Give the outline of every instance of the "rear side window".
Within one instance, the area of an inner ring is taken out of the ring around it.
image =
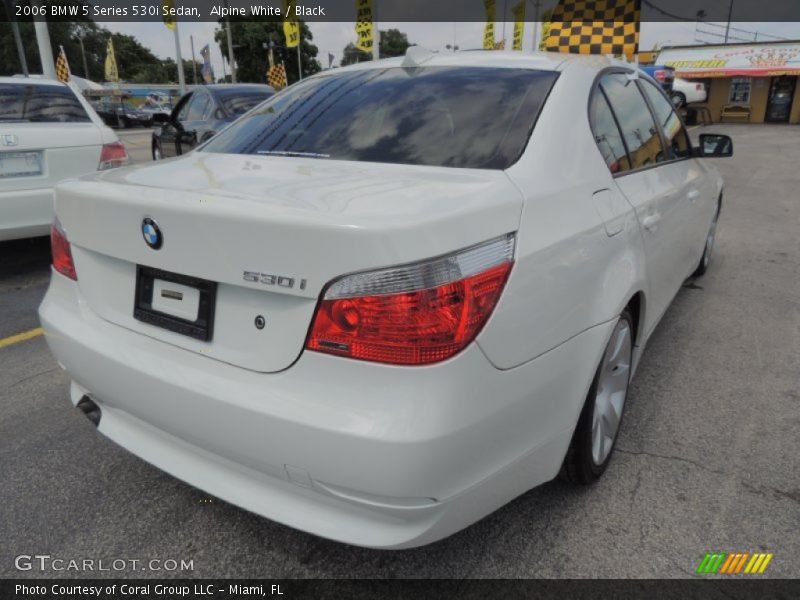
[[[222,107],[227,114],[233,116],[238,116],[243,114],[272,95],[272,93],[267,91],[232,91],[226,90],[215,94]]]
[[[663,130],[672,155],[676,158],[683,158],[691,156],[692,152],[688,134],[685,129],[671,102],[667,98],[660,89],[647,80],[641,79],[641,84],[652,105],[657,119]]]
[[[339,73],[313,78],[295,85],[272,98],[211,140],[202,151],[237,154],[296,155],[345,160],[470,168],[505,169],[518,160],[524,149],[540,110],[557,76],[554,72],[517,69],[466,67],[392,67]]]
[[[597,89],[592,97],[590,107],[590,121],[597,145],[611,172],[615,173],[630,170],[630,164],[622,137],[613,115],[602,91]]]
[[[15,121],[48,123],[69,122],[90,122],[90,118],[79,101],[70,89],[65,86],[57,85],[6,84],[0,84],[0,122]]]
[[[185,120],[190,121],[201,121],[205,119],[206,112],[210,104],[210,99],[205,93],[199,92],[195,92],[189,103],[188,115]]]
[[[623,73],[612,73],[602,77],[600,85],[606,96],[617,118],[628,149],[632,168],[636,169],[667,160],[658,128],[635,80],[628,79],[627,75]]]

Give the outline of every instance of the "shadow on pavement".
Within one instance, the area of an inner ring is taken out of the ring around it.
[[[20,275],[30,275],[40,273],[45,274],[49,273],[49,266],[51,262],[50,243],[49,237],[39,237],[37,238],[0,242],[0,281]]]

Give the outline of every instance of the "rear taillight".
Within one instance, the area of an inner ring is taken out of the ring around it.
[[[124,145],[119,142],[114,142],[102,146],[98,170],[105,170],[126,165],[130,160]]]
[[[696,84],[696,91],[704,91],[705,86],[701,83],[697,83],[699,84]]]
[[[77,280],[77,276],[71,251],[70,244],[65,233],[57,218],[53,223],[51,229],[51,247],[53,267],[56,271],[73,280]]]
[[[329,286],[318,306],[306,345],[307,349],[357,359],[400,365],[424,365],[444,360],[458,353],[474,340],[491,315],[503,289],[513,263],[515,236],[510,234],[486,243],[449,255],[424,262],[347,276],[336,281]]]
[[[667,75],[666,71],[661,70],[657,70],[654,74],[656,80],[660,82],[666,81],[665,80],[667,76]]]

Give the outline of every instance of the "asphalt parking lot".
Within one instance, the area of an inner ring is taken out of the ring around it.
[[[775,554],[767,573],[773,577],[800,577],[800,251],[800,126],[726,125],[711,128],[734,136],[735,157],[717,163],[727,183],[714,261],[707,276],[684,286],[652,338],[634,383],[615,456],[604,478],[592,488],[577,488],[555,481],[533,490],[464,531],[431,546],[407,551],[375,551],[346,546],[301,533],[219,501],[157,470],[103,438],[68,400],[68,379],[53,360],[41,335],[0,348],[0,572],[0,576],[77,576],[66,572],[15,571],[13,558],[20,554],[45,554],[66,558],[193,559],[193,572],[122,572],[127,576],[278,577],[691,577],[705,552],[770,552]],[[49,280],[47,240],[0,243],[0,340],[38,326],[36,309]],[[149,133],[140,130],[121,134],[131,153],[149,152]]]

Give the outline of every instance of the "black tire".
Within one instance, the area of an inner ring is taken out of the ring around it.
[[[565,458],[559,475],[562,480],[575,484],[588,485],[599,479],[605,471],[613,455],[613,449],[624,418],[624,412],[627,402],[623,403],[622,412],[619,418],[619,427],[612,443],[611,450],[601,464],[596,464],[592,455],[592,427],[595,405],[595,398],[597,394],[600,375],[609,348],[607,347],[596,371]],[[632,336],[636,336],[631,315],[627,307],[621,314],[619,318],[628,322]],[[626,400],[630,382],[630,368],[628,374],[628,387],[626,391]],[[633,344],[631,345],[631,365],[632,363]]]
[[[152,157],[154,161],[158,161],[163,159],[163,154],[159,140],[155,140],[152,145],[151,149]]]
[[[714,245],[716,237],[716,229],[718,222],[719,215],[721,211],[721,197],[718,201],[716,211],[706,239],[706,243],[698,265],[692,276],[695,278],[703,276],[708,270],[713,252]],[[711,237],[711,243],[708,242],[709,236]]]
[[[681,92],[673,92],[671,99],[675,108],[680,108],[686,105],[686,96]]]

